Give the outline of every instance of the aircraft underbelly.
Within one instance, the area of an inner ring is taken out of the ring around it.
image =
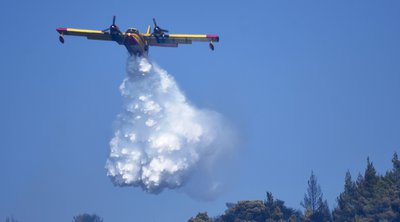
[[[142,38],[139,35],[130,33],[125,37],[124,44],[128,50],[131,55],[140,55],[140,56],[146,53],[145,46],[145,44]]]

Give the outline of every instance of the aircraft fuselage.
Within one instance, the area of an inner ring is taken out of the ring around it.
[[[133,55],[143,56],[147,56],[148,50],[148,46],[145,41],[143,37],[140,34],[136,33],[126,33],[126,34],[123,41],[123,46],[124,44],[130,54]]]

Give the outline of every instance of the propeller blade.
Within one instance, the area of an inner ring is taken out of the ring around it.
[[[116,16],[114,15],[113,17],[113,21],[112,25],[115,25]]]
[[[158,28],[155,18],[153,18],[153,22],[156,28],[157,26]]]

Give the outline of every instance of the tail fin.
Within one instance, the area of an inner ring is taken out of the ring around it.
[[[149,25],[147,29],[146,35],[147,34],[151,34],[151,26]]]

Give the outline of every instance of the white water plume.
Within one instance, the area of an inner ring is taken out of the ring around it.
[[[146,58],[137,58],[133,56],[128,59],[127,75],[120,87],[120,91],[123,98],[123,110],[118,116],[115,125],[114,136],[110,142],[110,154],[106,164],[107,173],[116,186],[140,186],[146,191],[152,193],[158,193],[167,188],[172,189],[187,185],[191,187],[185,189],[189,194],[198,193],[191,196],[212,195],[218,192],[221,188],[214,172],[217,162],[228,153],[233,144],[232,132],[220,114],[209,110],[198,109],[188,102],[173,78],[164,70]]]

